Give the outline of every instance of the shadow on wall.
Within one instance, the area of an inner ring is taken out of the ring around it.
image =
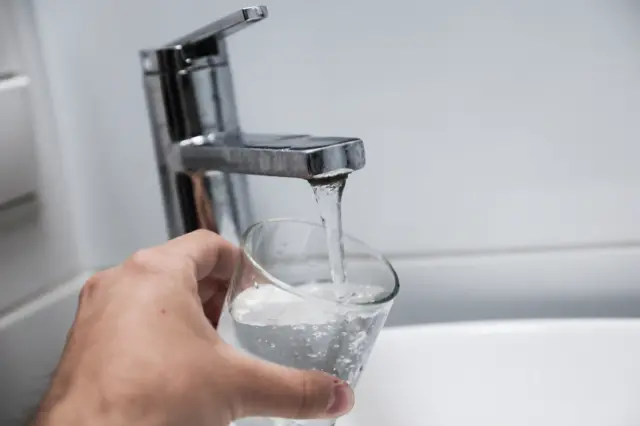
[[[548,252],[461,257],[434,258],[430,260],[412,259],[391,259],[400,277],[400,292],[386,325],[393,326],[422,323],[529,318],[640,317],[640,247],[623,247],[609,249],[587,249],[576,251],[557,250]]]
[[[610,296],[595,300],[587,298],[580,300],[575,298],[564,300],[545,298],[506,301],[501,298],[488,298],[483,301],[475,301],[461,300],[456,303],[449,300],[442,300],[432,299],[429,304],[422,300],[407,295],[404,297],[400,296],[397,302],[403,308],[392,311],[386,325],[392,327],[425,323],[439,323],[469,321],[482,321],[532,319],[612,318],[635,318],[640,317],[640,295],[629,298],[623,296],[617,297]]]

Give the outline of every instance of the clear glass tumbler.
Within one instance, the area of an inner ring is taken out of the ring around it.
[[[321,225],[298,220],[281,219],[258,223],[247,230],[242,241],[243,254],[233,278],[222,315],[219,328],[227,341],[247,353],[258,358],[290,367],[323,371],[336,376],[355,386],[399,289],[398,277],[390,263],[380,254],[355,238],[344,235],[344,260],[347,279],[346,283],[334,284],[331,278],[325,228]],[[321,420],[253,419],[236,421],[237,426],[290,425],[333,425],[335,421]]]

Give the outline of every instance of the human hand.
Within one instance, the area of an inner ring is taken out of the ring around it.
[[[188,425],[225,426],[235,419],[257,416],[292,418],[332,418],[345,414],[353,406],[353,393],[345,382],[321,372],[296,370],[250,358],[224,342],[215,329],[239,250],[216,234],[201,230],[170,241],[164,245],[139,251],[121,265],[96,274],[88,280],[81,292],[77,313],[49,391],[42,403],[34,425],[125,425],[149,426]]]

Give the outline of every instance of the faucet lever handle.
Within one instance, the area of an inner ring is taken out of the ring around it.
[[[158,49],[142,51],[143,67],[147,73],[164,72],[173,73],[190,68],[198,60],[221,54],[220,40],[254,23],[265,19],[268,15],[268,10],[266,6],[253,6],[244,8],[213,22]]]
[[[207,47],[215,46],[218,39],[225,37],[245,28],[249,25],[264,19],[268,16],[268,10],[266,6],[258,6],[246,7],[240,10],[230,14],[203,27],[168,44],[169,48],[180,48],[198,51],[204,51],[202,55],[212,55],[218,53],[214,51],[207,52]]]

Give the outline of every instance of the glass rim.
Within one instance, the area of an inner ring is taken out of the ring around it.
[[[307,225],[318,228],[324,228],[323,224],[308,220],[291,218],[277,218],[260,221],[253,224],[246,229],[242,236],[240,248],[246,257],[257,270],[274,285],[284,291],[305,299],[312,298],[319,299],[326,302],[342,306],[364,308],[384,305],[394,300],[399,292],[399,278],[395,269],[387,258],[380,252],[361,240],[343,232],[343,238],[357,243],[366,248],[369,255],[374,259],[383,263],[391,273],[393,281],[393,289],[384,297],[371,302],[357,303],[343,302],[312,294],[297,290],[295,286],[290,285],[276,277],[268,271],[254,258],[252,254],[247,248],[247,243],[251,234],[259,228],[268,224],[281,223],[295,223]]]

